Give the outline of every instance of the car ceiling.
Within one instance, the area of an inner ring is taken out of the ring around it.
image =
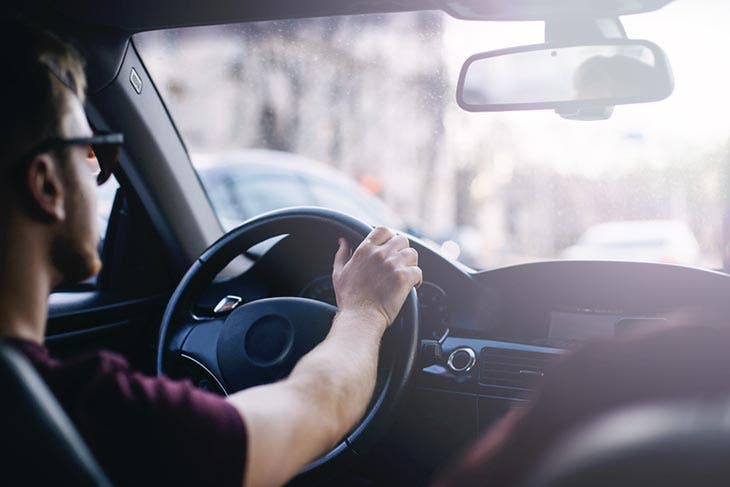
[[[458,18],[489,20],[520,20],[592,18],[609,17],[659,9],[674,0],[349,0],[269,0],[264,2],[253,0],[155,0],[15,0],[0,3],[1,16],[13,16],[19,11],[57,32],[76,39],[89,63],[89,93],[93,93],[106,86],[117,73],[128,39],[136,32],[188,26],[221,24],[263,20],[440,9]]]
[[[658,9],[673,0],[431,0],[269,0],[264,2],[252,0],[211,0],[201,1],[179,0],[163,0],[151,2],[147,0],[70,0],[60,1],[38,0],[45,11],[55,11],[72,22],[99,27],[111,27],[130,32],[176,27],[261,20],[339,15],[440,9],[462,18],[489,20],[533,20],[554,17],[562,18],[579,16],[602,17],[633,13]]]

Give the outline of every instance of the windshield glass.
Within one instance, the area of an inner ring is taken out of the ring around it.
[[[611,259],[675,263],[722,269],[727,200],[730,76],[724,51],[730,37],[725,25],[730,17],[730,4],[711,0],[678,0],[659,11],[622,18],[629,38],[652,40],[665,50],[675,75],[675,92],[663,102],[618,106],[609,120],[586,122],[566,120],[551,111],[468,113],[456,106],[455,95],[458,73],[465,58],[477,52],[544,42],[543,22],[470,22],[457,20],[440,11],[260,22],[222,26],[188,28],[138,34],[133,39],[184,140],[225,229],[274,206],[316,205],[333,207],[376,224],[386,224],[413,232],[442,252],[478,269],[548,259]]]

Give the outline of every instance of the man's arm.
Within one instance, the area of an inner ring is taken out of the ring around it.
[[[409,247],[407,238],[394,235],[389,229],[379,228],[373,231],[351,256],[348,244],[342,239],[334,262],[333,279],[339,309],[327,338],[300,360],[288,378],[280,382],[245,390],[231,396],[228,401],[239,411],[247,427],[248,442],[244,486],[267,485],[280,485],[291,479],[304,466],[333,447],[356,423],[364,413],[374,388],[380,343],[383,333],[395,318],[410,290],[421,282],[421,272],[417,265],[418,253]]]

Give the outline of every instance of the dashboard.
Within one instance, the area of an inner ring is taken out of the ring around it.
[[[524,406],[557,359],[587,341],[631,333],[643,333],[673,325],[691,315],[705,322],[721,320],[730,313],[730,276],[721,273],[671,265],[611,262],[542,262],[477,272],[447,260],[414,238],[412,244],[417,250],[425,281],[418,291],[421,346],[411,391],[392,432],[370,460],[386,469],[390,460],[410,455],[409,463],[426,480],[453,452],[457,452],[511,409]],[[336,304],[330,275],[334,249],[321,249],[320,238],[284,238],[258,259],[252,269],[237,279],[215,283],[198,302],[196,313],[206,314],[223,296],[233,293],[245,302],[271,296],[298,296]]]
[[[570,349],[578,347],[586,341],[596,339],[658,329],[669,326],[669,320],[664,317],[647,314],[626,313],[617,309],[594,309],[564,306],[549,310],[546,317],[547,321],[540,326],[537,321],[530,337],[516,338],[510,329],[501,330],[499,338],[508,341],[524,342],[528,344],[555,348]],[[479,330],[470,330],[452,322],[450,315],[449,300],[445,290],[433,282],[425,281],[417,291],[421,334],[422,339],[442,341],[451,333],[453,328],[455,333],[464,332],[469,336],[480,335]],[[325,302],[336,307],[336,299],[331,276],[326,275],[315,278],[302,289],[298,296]]]

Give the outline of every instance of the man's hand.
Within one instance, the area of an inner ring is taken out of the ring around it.
[[[378,227],[371,232],[353,253],[345,239],[339,239],[339,248],[335,257],[333,271],[333,280],[339,313],[355,312],[382,325],[382,331],[394,321],[411,289],[422,283],[422,273],[418,265],[418,252],[410,247],[407,237],[399,235],[384,227]]]

